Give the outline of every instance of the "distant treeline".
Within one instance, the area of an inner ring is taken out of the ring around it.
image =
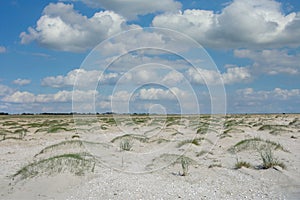
[[[9,115],[9,113],[1,112],[0,111],[0,115]]]
[[[26,113],[16,114],[19,115],[89,115],[96,114],[94,113],[79,113],[75,112],[63,113],[51,113],[45,112],[43,113]],[[109,115],[114,114],[116,113],[110,112],[106,112],[104,113],[96,113],[98,115]],[[11,115],[8,113],[4,112],[0,112],[0,115]],[[16,115],[15,113],[14,115]]]
[[[75,112],[63,113],[53,113],[45,112],[43,113],[27,113],[15,114],[11,114],[14,115],[94,115],[92,114],[101,115],[108,115],[119,114],[121,113],[108,112],[100,113],[96,112],[98,113],[79,113]],[[125,115],[149,115],[149,113],[122,113]],[[0,115],[12,115],[9,113],[4,112],[0,112]]]
[[[16,114],[12,114],[5,112],[0,112],[0,115],[96,115],[112,115],[116,114],[121,115],[131,115],[135,116],[156,115],[152,113],[118,113],[110,112],[98,113],[100,112],[94,113],[79,113],[75,112],[63,113],[50,113],[46,112],[42,113],[26,113]],[[289,114],[300,114],[300,113],[241,113],[236,115],[253,115],[270,114],[284,114],[282,115]],[[171,113],[167,115],[179,115],[181,114],[172,113],[174,114],[172,114]],[[230,113],[232,114],[228,113],[226,114],[232,115],[234,114]],[[204,113],[202,113],[205,115],[208,115]]]

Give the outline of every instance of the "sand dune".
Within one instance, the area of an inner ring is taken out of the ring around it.
[[[182,199],[298,199],[300,195],[300,115],[292,114],[252,115],[204,116],[189,115],[181,116],[173,115],[166,118],[159,116],[129,116],[125,115],[115,116],[106,115],[90,116],[54,116],[2,116],[0,122],[0,147],[1,151],[0,180],[0,199]]]

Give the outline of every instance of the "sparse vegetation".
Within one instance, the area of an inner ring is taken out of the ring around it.
[[[103,124],[100,126],[101,130],[107,130],[108,128],[106,124]]]
[[[100,118],[101,121],[105,124],[112,126],[116,125],[116,121],[115,121],[114,117],[103,117],[105,118]]]
[[[71,131],[75,129],[71,129],[67,128],[63,125],[53,125],[48,127],[42,128],[40,128],[35,131],[35,133],[42,132],[52,133],[56,133],[62,131]]]
[[[196,157],[199,157],[206,154],[213,154],[209,151],[203,150],[201,151],[197,153],[196,152]]]
[[[235,133],[244,133],[245,131],[241,129],[233,128],[229,128],[227,129],[223,132],[224,134]]]
[[[269,140],[265,140],[256,137],[251,139],[246,139],[239,142],[229,149],[229,151],[234,153],[246,150],[260,150],[266,148],[267,144],[268,145],[275,150],[281,150],[287,152],[289,152],[279,143],[277,143]]]
[[[189,166],[197,166],[198,164],[198,162],[186,156],[177,154],[163,154],[158,157],[153,159],[153,165],[155,165],[155,163],[165,163],[167,165],[174,165],[172,166],[179,164],[180,166],[183,158],[185,163],[186,161],[188,165]]]
[[[234,119],[230,119],[232,120],[225,121],[224,126],[225,128],[229,128],[235,126],[239,124],[239,122],[238,122]]]
[[[158,144],[170,142],[170,140],[162,138],[157,138],[159,139],[151,140],[152,143],[156,142]]]
[[[15,126],[19,125],[18,122],[12,121],[6,121],[2,123],[2,126]]]
[[[39,156],[39,155],[51,152],[58,152],[62,150],[66,151],[64,150],[74,151],[79,149],[79,150],[83,151],[85,146],[83,145],[100,145],[106,147],[104,148],[108,148],[109,146],[109,145],[101,143],[92,142],[79,140],[68,140],[55,144],[51,145],[42,149],[39,153],[35,155],[35,157]]]
[[[182,176],[187,176],[188,175],[189,165],[188,159],[185,157],[181,157],[181,163],[182,169],[183,173],[182,171]]]
[[[76,175],[82,175],[87,172],[93,172],[94,170],[95,164],[95,160],[87,153],[83,153],[81,154],[65,154],[48,158],[37,162],[32,163],[22,168],[13,175],[13,177],[19,177],[21,181],[22,180],[27,178],[31,178],[40,175],[44,174],[47,175],[52,175],[58,173],[62,173],[67,172],[72,173]]]
[[[193,139],[189,139],[181,141],[177,144],[178,149],[179,148],[187,144],[192,144],[198,146],[199,146],[201,141],[205,140],[209,142],[209,143],[213,143],[211,141],[205,138],[195,138]]]
[[[286,167],[284,163],[278,161],[278,159],[274,157],[271,147],[270,149],[269,147],[265,149],[261,151],[260,150],[260,155],[263,162],[261,168],[263,169],[267,169],[271,168],[275,166],[279,166],[283,169],[287,168]]]
[[[143,135],[133,134],[127,134],[123,135],[116,137],[110,141],[113,143],[118,140],[127,139],[133,140],[137,140],[144,143],[149,141],[149,138]]]
[[[220,164],[212,164],[207,167],[209,168],[222,167],[222,165]]]
[[[217,136],[221,139],[228,137],[233,137],[227,133],[223,132],[223,133]]]
[[[285,125],[263,125],[257,130],[261,131],[265,131],[265,130],[269,131],[270,134],[277,135],[284,132],[289,132],[289,130],[285,128],[287,128],[287,126]]]
[[[252,166],[249,162],[241,161],[237,161],[235,165],[235,169],[239,169],[243,167],[247,168],[251,168]]]
[[[5,159],[20,159],[20,163],[28,162],[30,155],[37,153],[27,165],[19,169],[13,176],[17,181],[42,175],[50,176],[65,172],[77,175],[93,172],[96,162],[102,163],[103,167],[116,161],[121,170],[128,171],[133,169],[154,171],[164,169],[164,173],[170,173],[185,181],[197,181],[201,178],[201,174],[192,177],[193,173],[202,173],[201,169],[209,173],[225,173],[228,168],[241,169],[232,173],[249,172],[256,175],[275,172],[261,170],[273,168],[277,170],[285,169],[286,165],[292,169],[297,164],[294,159],[295,145],[299,139],[298,135],[300,118],[295,114],[274,120],[275,115],[258,115],[254,116],[232,115],[226,118],[225,127],[221,117],[201,116],[194,115],[181,117],[174,115],[162,116],[158,115],[154,117],[124,114],[114,117],[110,115],[99,115],[95,120],[83,115],[83,120],[79,119],[79,124],[82,124],[76,132],[65,132],[73,130],[71,119],[66,119],[62,117],[39,117],[33,116],[29,119],[19,115],[14,118],[5,118],[0,123],[0,144],[3,145]],[[145,154],[149,152],[154,153],[141,159],[134,157],[137,153]],[[126,129],[117,130],[115,119],[118,124]],[[235,153],[241,160],[232,160]],[[290,134],[275,135],[289,130]],[[33,151],[25,154],[24,159],[21,151]],[[223,152],[224,148],[234,154],[230,156],[228,152]],[[11,167],[15,162],[5,162]],[[46,134],[58,132],[62,134]],[[132,131],[125,133],[121,130]],[[41,132],[41,134],[34,134],[34,132]],[[84,141],[88,139],[96,142]],[[18,151],[12,148],[19,147]],[[90,150],[94,155],[88,154]],[[276,158],[277,152],[280,157]],[[258,135],[262,138],[252,136]],[[4,141],[8,139],[14,140]]]
[[[130,151],[132,149],[133,145],[133,141],[128,138],[124,138],[124,139],[120,141],[120,149],[124,151]]]
[[[297,118],[296,118],[288,124],[290,125],[288,126],[292,126],[299,127],[300,125],[300,120]]]
[[[149,119],[148,117],[133,117],[132,120],[135,124],[142,124],[146,123]]]

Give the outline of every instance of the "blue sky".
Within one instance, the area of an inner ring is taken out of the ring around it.
[[[191,1],[163,0],[157,1],[125,0],[70,0],[52,1],[8,0],[0,2],[1,27],[0,36],[0,112],[18,113],[29,112],[100,112],[113,111],[118,112],[199,113],[221,112],[236,113],[249,113],[300,112],[300,2],[292,0],[235,0],[231,1],[221,0],[209,1],[205,0]],[[196,42],[204,48],[196,49],[192,41]],[[150,46],[160,48],[165,51],[151,50]],[[132,49],[141,47],[146,48],[140,51]],[[188,57],[193,66],[186,61]],[[187,39],[181,39],[182,33]],[[112,65],[107,67],[112,60]]]

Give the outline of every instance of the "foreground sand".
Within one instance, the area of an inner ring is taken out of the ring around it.
[[[169,116],[165,118],[161,116],[116,116],[117,124],[110,115],[90,116],[56,116],[2,116],[0,122],[0,199],[299,199],[300,195],[300,115],[293,114],[285,115],[230,115],[225,117],[219,116]],[[261,155],[265,155],[270,150],[274,159],[274,165],[265,170]],[[236,162],[246,161],[250,166],[237,169]],[[126,144],[129,149],[125,152]],[[187,173],[183,176],[185,168]]]

